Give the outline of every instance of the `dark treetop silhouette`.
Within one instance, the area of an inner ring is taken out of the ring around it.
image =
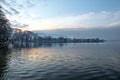
[[[0,48],[3,47],[7,46],[8,44],[9,39],[11,31],[11,29],[9,25],[10,25],[8,19],[7,20],[3,11],[2,12],[2,7],[0,5]]]

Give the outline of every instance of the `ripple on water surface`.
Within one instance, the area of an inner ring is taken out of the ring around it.
[[[119,48],[115,48],[117,47],[115,46],[120,47],[120,45],[110,44],[105,44],[67,44],[61,47],[56,47],[56,45],[54,46],[48,47],[42,48],[44,47],[34,48],[15,48],[8,50],[1,50],[0,53],[4,53],[5,54],[0,54],[0,79],[3,80],[120,80],[120,52]]]

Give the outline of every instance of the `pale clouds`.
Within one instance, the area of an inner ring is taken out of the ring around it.
[[[83,14],[71,16],[67,16],[54,18],[47,19],[35,20],[31,20],[29,24],[30,24],[29,28],[32,30],[37,30],[35,29],[39,30],[37,29],[41,30],[52,29],[57,29],[72,28],[83,28],[87,29],[92,28],[105,28],[116,27],[120,27],[120,11],[112,12],[102,11],[100,12],[91,12]]]
[[[25,12],[30,11],[30,9],[37,6],[42,5],[43,2],[45,2],[45,0],[0,0],[0,4],[3,8],[5,10],[6,14],[11,15],[13,15],[21,13],[24,11],[27,11]],[[38,3],[39,3],[39,4],[38,5]],[[8,14],[8,12],[9,12],[9,13]]]
[[[54,18],[43,19],[37,15],[31,12],[25,13],[27,12],[22,12],[17,15],[10,16],[8,17],[10,20],[12,24],[16,24],[16,22],[19,22],[19,24],[26,24],[30,26],[25,27],[26,29],[33,30],[44,30],[57,29],[72,28],[79,28],[83,29],[84,27],[84,29],[95,28],[105,28],[116,27],[120,27],[120,11],[112,12],[102,11],[100,12],[91,12],[77,15],[71,16],[58,17]]]
[[[29,23],[28,22],[32,20],[37,19],[39,20],[40,17],[38,16],[37,15],[33,10],[36,9],[34,8],[40,6],[38,5],[43,5],[45,1],[46,0],[0,0],[0,6],[2,6],[2,10],[3,10],[6,16],[9,20],[12,25],[12,27],[19,27],[17,28],[22,27],[27,27],[22,25],[29,25]]]
[[[30,30],[43,30],[56,29],[73,28],[79,28],[83,29],[96,28],[105,28],[116,27],[120,27],[120,11],[108,12],[109,11],[92,12],[91,12],[80,14],[70,16],[68,13],[69,16],[58,17],[48,18],[44,18],[42,19],[40,14],[39,14],[34,11],[37,11],[40,6],[38,5],[41,5],[45,3],[45,0],[0,0],[0,5],[2,5],[2,6],[6,12],[6,15],[7,17],[14,26],[15,27],[20,27],[22,23],[23,24],[22,27]],[[24,24],[27,24],[27,26],[24,26]],[[40,4],[37,4],[38,3]],[[18,25],[20,26],[17,26]]]

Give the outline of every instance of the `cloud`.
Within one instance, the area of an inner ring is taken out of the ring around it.
[[[15,25],[16,27],[20,27],[22,25],[23,28],[24,24],[28,25],[30,26],[27,26],[28,29],[33,30],[41,30],[52,29],[56,29],[73,28],[82,28],[80,29],[84,28],[86,29],[93,28],[107,28],[119,26],[118,27],[120,26],[120,11],[110,12],[106,11],[96,12],[91,12],[82,14],[78,14],[73,16],[68,16],[58,17],[42,19],[40,15],[36,13],[38,9],[39,5],[41,5],[42,4],[39,4],[43,2],[47,0],[0,0],[0,5],[2,5],[3,9],[6,13],[7,18],[10,20],[11,24]]]
[[[120,27],[120,21],[115,21],[117,22],[113,22],[107,25],[107,27]]]
[[[10,2],[9,4],[8,1],[4,0],[0,0],[0,4],[5,12],[10,15],[15,14],[19,14],[19,11],[16,9],[14,9],[16,8],[12,6]]]
[[[28,21],[24,19],[26,19],[31,20],[32,18],[32,20],[40,18],[40,17],[35,15],[33,10],[33,12],[31,12],[31,8],[35,7],[35,6],[40,4],[36,4],[42,2],[40,1],[45,1],[43,0],[0,0],[0,6],[2,6],[2,10],[4,11],[6,16],[10,21],[13,27],[14,26],[19,27],[23,27],[24,24],[28,25],[30,25],[25,22]]]
[[[120,28],[120,11],[112,12],[102,11],[100,12],[96,12],[98,13],[93,12],[85,13],[86,14],[81,14],[73,16],[60,17],[47,19],[30,21],[30,29],[34,30],[35,29],[39,29],[43,30],[48,29],[57,29],[72,28],[79,28],[83,29],[82,28],[86,29],[93,28],[107,28],[119,26]]]
[[[30,11],[30,9],[36,6],[41,5],[41,3],[47,1],[45,0],[0,0],[0,4],[2,7],[12,13],[9,15],[13,14],[12,15],[18,14],[24,11],[27,11],[25,12]],[[39,3],[39,4],[38,5],[38,3]]]

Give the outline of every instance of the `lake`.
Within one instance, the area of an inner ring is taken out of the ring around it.
[[[50,44],[52,43],[36,44],[32,43],[16,44],[10,46],[12,47],[8,48],[0,49],[0,80],[120,80],[120,42],[106,42],[102,43],[64,43],[66,44],[59,43],[61,44],[56,43]]]

